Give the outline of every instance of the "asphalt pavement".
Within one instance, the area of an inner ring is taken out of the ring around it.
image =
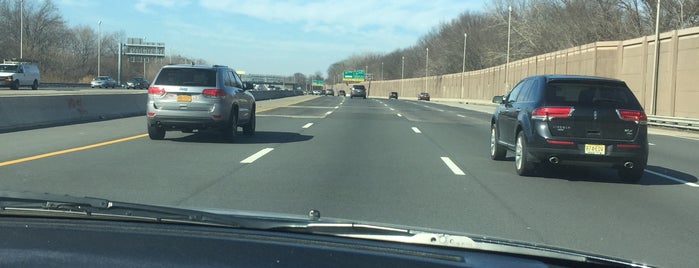
[[[365,99],[325,96],[299,96],[258,110],[257,133],[253,136],[242,136],[233,144],[222,141],[213,132],[187,134],[169,131],[163,141],[152,141],[145,136],[145,117],[139,117],[0,134],[0,175],[3,190],[59,193],[162,205],[276,212],[305,215],[310,209],[320,210],[321,216],[441,229],[540,243],[614,256],[666,267],[695,267],[699,262],[699,232],[696,227],[699,220],[697,176],[699,170],[693,152],[699,150],[699,140],[690,136],[659,133],[650,134],[651,148],[648,169],[640,183],[629,184],[619,180],[613,170],[568,168],[542,172],[532,177],[516,176],[512,156],[506,161],[489,160],[489,123],[493,106],[467,107],[472,104],[442,103],[409,100]]]

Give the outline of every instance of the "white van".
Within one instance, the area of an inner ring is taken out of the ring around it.
[[[0,86],[10,87],[12,89],[17,89],[21,86],[26,86],[30,87],[34,90],[38,89],[40,82],[40,75],[39,68],[34,64],[29,62],[11,61],[5,60],[0,66]]]

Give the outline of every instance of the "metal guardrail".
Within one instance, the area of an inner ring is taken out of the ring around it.
[[[699,131],[699,119],[695,118],[675,117],[665,116],[649,115],[648,118],[648,125],[669,127],[682,129]]]

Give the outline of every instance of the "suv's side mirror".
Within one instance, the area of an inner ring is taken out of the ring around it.
[[[250,90],[254,89],[254,87],[253,83],[247,82],[243,82],[243,89],[246,90]]]
[[[504,99],[504,97],[502,96],[494,96],[492,100],[493,103],[502,104]]]

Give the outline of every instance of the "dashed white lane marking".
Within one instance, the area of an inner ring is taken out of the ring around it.
[[[391,111],[395,111],[395,109],[394,108],[390,108]]]
[[[402,115],[401,114],[397,114],[398,117],[402,117]]]
[[[455,175],[465,175],[465,173],[448,157],[441,157],[441,159],[447,166]]]
[[[439,109],[436,111],[443,112],[446,110]]]
[[[419,134],[422,133],[417,127],[412,127],[412,129],[414,132]]]
[[[684,184],[691,187],[699,187],[699,184],[689,182],[667,175],[653,171],[646,169],[644,171],[651,174],[667,179]]]
[[[263,156],[275,149],[273,148],[265,148],[258,152],[241,161],[240,163],[252,163]]]
[[[329,115],[332,114],[332,111],[329,111],[325,113],[325,115]]]
[[[333,107],[336,109],[337,109],[340,107],[338,106]]]
[[[456,115],[459,117],[465,118],[466,116],[459,114]]]
[[[306,129],[312,126],[314,123],[307,123],[307,124],[302,127],[302,128]]]
[[[652,143],[648,143],[649,146],[654,146],[656,144]]]

